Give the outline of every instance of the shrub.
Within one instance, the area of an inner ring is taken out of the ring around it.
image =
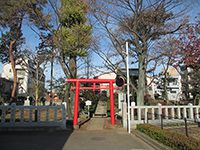
[[[184,135],[169,131],[160,129],[159,127],[153,125],[147,124],[139,124],[141,125],[137,125],[137,130],[138,130],[146,134],[151,137],[151,138],[156,140],[176,150],[200,150],[200,141],[197,140],[191,137],[188,137]]]

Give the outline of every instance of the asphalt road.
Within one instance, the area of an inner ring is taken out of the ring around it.
[[[70,136],[72,131],[17,131],[13,132],[9,131],[10,132],[0,132],[0,150],[61,150],[66,142]]]

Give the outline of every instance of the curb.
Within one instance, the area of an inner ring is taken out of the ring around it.
[[[151,138],[147,135],[139,131],[135,130],[131,132],[133,133],[132,134],[144,141],[144,142],[148,144],[156,150],[172,150],[170,147],[166,146]]]
[[[76,130],[80,129],[82,125],[83,125],[89,121],[90,121],[91,118],[86,118],[86,119],[79,122],[78,123],[77,125],[73,125],[73,129]]]
[[[14,132],[12,131],[20,132],[29,131],[27,132],[31,131],[29,132],[34,131],[36,132],[39,131],[53,132],[55,131],[71,131],[71,129],[63,129],[59,127],[3,127],[5,128],[0,128],[0,132]]]

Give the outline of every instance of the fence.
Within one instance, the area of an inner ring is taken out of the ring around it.
[[[17,106],[14,104],[6,106],[4,106],[0,105],[0,127],[46,127],[60,127],[63,129],[67,128],[66,127],[66,110],[64,105],[56,106]]]
[[[162,115],[163,116],[162,121],[169,122],[181,122],[179,121],[185,118],[188,120],[192,120],[199,121],[200,113],[199,115],[200,110],[200,106],[193,106],[192,104],[177,106],[163,106],[160,104],[156,105],[158,106],[135,106],[133,104],[130,108],[131,115],[131,125],[134,125],[142,123],[149,123],[154,124],[160,123],[161,119]]]

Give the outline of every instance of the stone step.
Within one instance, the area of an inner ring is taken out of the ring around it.
[[[99,101],[97,105],[96,111],[95,112],[94,117],[107,117],[107,102],[105,101]]]

